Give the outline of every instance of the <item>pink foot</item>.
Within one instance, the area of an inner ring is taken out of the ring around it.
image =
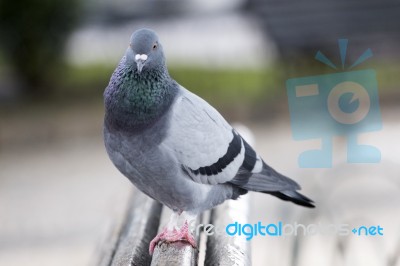
[[[174,228],[172,231],[168,231],[168,229],[164,228],[161,233],[158,234],[150,243],[149,247],[149,251],[150,255],[152,255],[156,246],[159,242],[165,242],[170,243],[179,241],[183,241],[188,243],[194,248],[198,247],[197,246],[196,242],[192,234],[190,233],[189,228],[187,221],[186,220],[184,224],[178,231]]]

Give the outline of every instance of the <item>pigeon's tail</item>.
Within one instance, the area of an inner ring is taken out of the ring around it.
[[[263,166],[262,170],[259,174],[263,175],[263,179],[264,183],[274,183],[270,184],[271,188],[263,189],[259,190],[260,192],[273,195],[283,200],[292,202],[298,205],[311,208],[315,207],[312,200],[298,192],[301,188],[299,184],[293,180],[279,173],[273,169],[264,162],[263,161]],[[272,188],[275,184],[275,189]]]
[[[290,201],[296,204],[306,207],[314,208],[313,201],[307,197],[296,191],[302,188],[293,180],[277,172],[272,168],[263,162],[261,172],[255,173],[250,173],[245,169],[241,169],[236,177],[229,182],[238,187],[246,190],[259,192],[263,193],[270,194],[279,198],[286,201]]]
[[[304,206],[305,207],[314,208],[315,206],[313,201],[307,197],[296,191],[292,190],[288,190],[284,191],[268,192],[264,192],[262,193],[267,193],[277,197],[281,199],[286,201],[290,201],[298,205]]]

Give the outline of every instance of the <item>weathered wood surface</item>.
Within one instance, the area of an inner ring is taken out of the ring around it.
[[[246,266],[251,265],[251,255],[250,242],[246,241],[244,237],[234,236],[229,236],[225,231],[226,225],[236,222],[243,224],[248,223],[249,212],[249,206],[248,197],[247,195],[236,201],[227,201],[223,204],[215,208],[211,212],[211,217],[210,222],[216,230],[215,235],[208,236],[205,265],[216,265],[225,266],[240,265]]]
[[[200,222],[213,225],[215,234],[207,237],[201,229],[199,234],[195,234],[199,249],[195,249],[183,242],[167,243],[162,243],[155,248],[153,256],[150,256],[148,249],[151,239],[166,225],[171,214],[171,210],[164,208],[158,203],[152,200],[135,189],[131,200],[127,209],[126,215],[113,231],[110,235],[103,247],[101,257],[96,265],[105,266],[121,266],[134,265],[143,266],[147,265],[156,266],[195,266],[199,265],[199,258],[200,238],[204,238],[207,246],[205,253],[205,261],[204,265],[242,265],[244,266],[251,265],[250,243],[243,237],[236,236],[234,237],[228,236],[225,232],[225,228],[227,224],[237,221],[241,223],[246,223],[248,219],[248,200],[247,196],[235,201],[228,201],[212,210],[210,215],[203,219],[202,216],[197,217],[195,225],[198,226]]]
[[[152,239],[155,235],[159,224],[162,205],[143,194],[135,189],[125,216],[117,229],[112,233],[101,258],[97,265],[106,266],[125,266],[129,265],[138,266],[150,265],[151,261],[151,257],[148,250],[149,244]]]

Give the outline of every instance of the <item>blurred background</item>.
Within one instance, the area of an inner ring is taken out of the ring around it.
[[[44,0],[0,1],[0,265],[90,265],[96,258],[96,251],[115,219],[122,214],[132,185],[111,165],[102,144],[103,92],[115,67],[124,53],[132,32],[143,27],[155,29],[162,41],[171,76],[181,84],[210,102],[231,122],[239,122],[249,127],[255,135],[257,150],[270,165],[301,183],[305,194],[316,200],[317,210],[305,210],[265,195],[252,194],[251,222],[264,222],[345,223],[357,225],[382,225],[386,234],[381,237],[304,237],[256,238],[252,240],[252,265],[400,265],[400,145],[398,137],[400,133],[400,62],[400,3],[395,0],[372,1],[295,0],[186,0],[97,0]],[[305,169],[298,166],[298,155],[303,151],[320,146],[320,140],[293,141],[285,83],[288,78],[337,73],[344,70],[331,68],[313,59],[319,49],[335,64],[340,66],[340,56],[337,42],[339,38],[348,38],[347,66],[352,64],[369,47],[375,55],[353,70],[374,69],[377,74],[383,130],[360,135],[360,140],[381,149],[382,161],[376,164],[347,164],[345,137],[333,137],[333,167],[324,169]]]

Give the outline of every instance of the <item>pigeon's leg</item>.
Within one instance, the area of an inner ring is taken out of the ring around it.
[[[196,241],[191,231],[191,225],[195,220],[195,216],[190,216],[185,213],[179,214],[174,212],[171,216],[169,221],[167,225],[150,243],[149,250],[150,254],[152,254],[156,246],[159,242],[165,242],[170,243],[174,242],[181,241],[189,243],[192,247],[196,248],[197,246]],[[183,220],[183,224],[180,226],[178,225],[182,223]]]

